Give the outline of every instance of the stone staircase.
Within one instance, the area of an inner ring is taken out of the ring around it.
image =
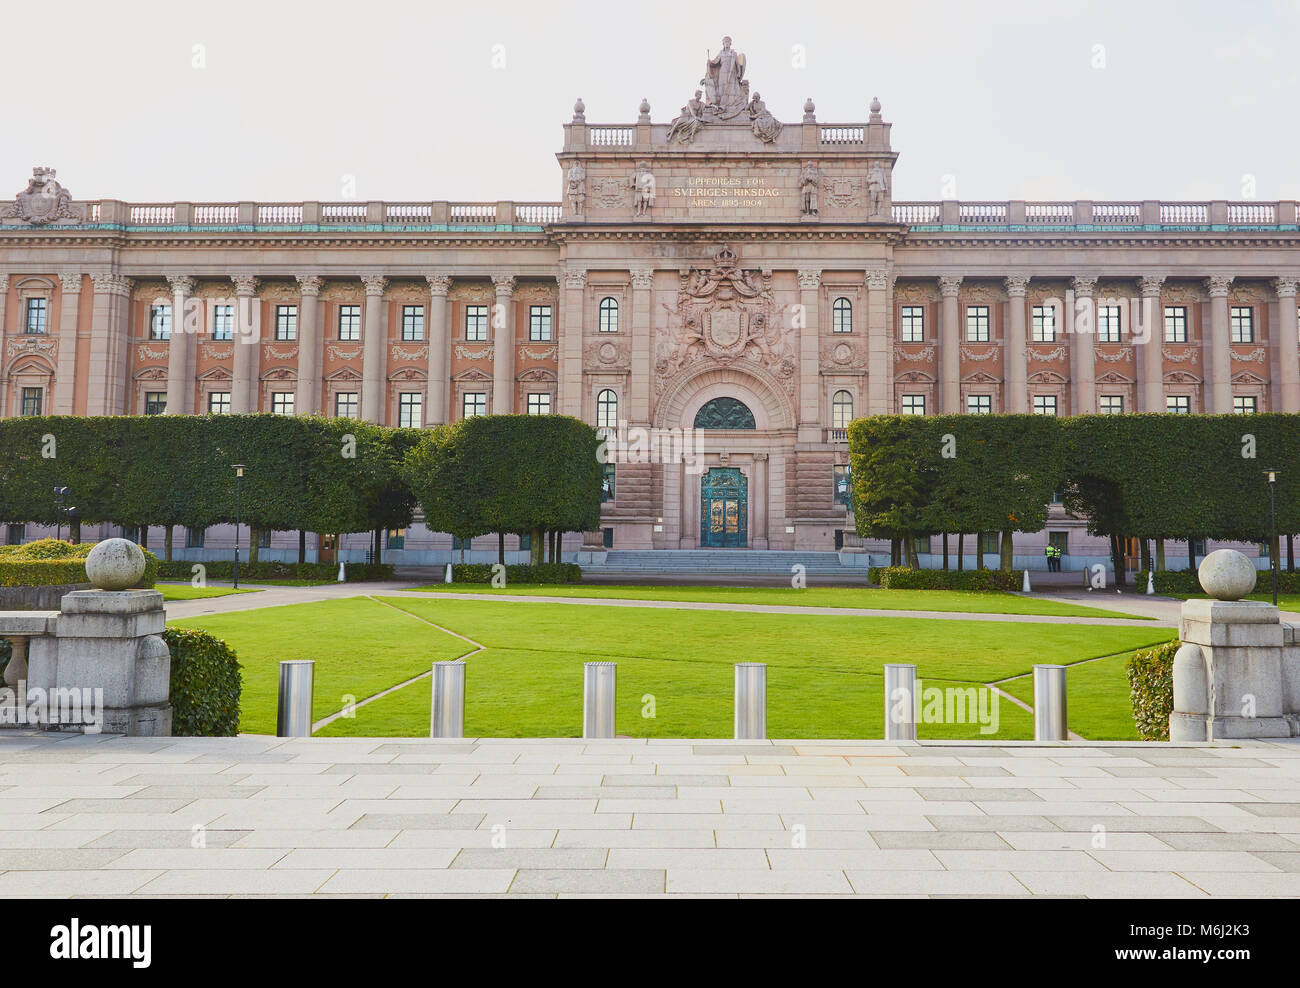
[[[844,565],[839,553],[831,551],[777,551],[734,549],[697,549],[691,550],[641,551],[608,550],[602,563],[584,564],[584,572],[592,575],[623,574],[630,576],[672,576],[685,578],[715,576],[734,579],[750,576],[771,578],[776,577],[789,578],[794,564],[804,565],[808,576],[866,577],[867,554],[854,554],[857,565]]]

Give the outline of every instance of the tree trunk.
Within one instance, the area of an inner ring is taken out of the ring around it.
[[[498,532],[498,562],[503,565],[505,564],[505,532]]]
[[[1287,572],[1294,572],[1294,565],[1295,561],[1293,541],[1293,536],[1289,533],[1286,537],[1287,555]]]
[[[944,571],[949,571],[949,547],[948,532],[942,533],[942,550],[943,560],[942,567]]]
[[[1110,539],[1111,558],[1115,584],[1117,588],[1126,586],[1124,554],[1120,536],[1111,534]]]
[[[384,538],[384,529],[377,528],[374,533],[374,545],[373,560],[376,565],[382,563],[382,554]]]
[[[1189,536],[1187,544],[1189,570],[1196,571],[1195,546],[1195,540]]]
[[[255,527],[250,526],[249,531],[249,540],[248,561],[250,565],[254,565],[259,561],[260,549],[260,529]],[[238,528],[236,528],[236,545],[238,542]]]
[[[1140,548],[1141,561],[1140,566],[1142,570],[1151,571],[1151,559],[1150,544],[1148,540],[1144,538],[1140,542],[1141,550]]]
[[[170,562],[173,558],[173,545],[174,527],[169,524],[164,527],[164,556],[166,561]]]
[[[530,545],[530,562],[533,566],[542,563],[543,541],[543,530],[539,528],[531,532]]]
[[[298,563],[301,565],[306,563],[306,534],[305,530],[299,530]]]
[[[140,528],[140,540],[139,544],[141,548],[147,550],[148,546],[148,525],[142,525]]]
[[[963,572],[964,544],[964,533],[957,533],[957,554],[956,552],[957,562],[956,567],[958,572]]]
[[[1156,571],[1159,572],[1166,570],[1165,544],[1164,539],[1156,539],[1155,566]]]
[[[904,550],[906,554],[906,567],[913,569],[919,569],[919,559],[916,550],[916,546],[914,538],[910,538],[904,541]]]
[[[981,571],[985,570],[985,562],[984,558],[982,533],[975,533],[976,549],[977,569]]]
[[[1013,533],[1009,530],[1005,530],[1001,533],[1000,546],[1000,568],[1004,571],[1010,572],[1013,568],[1014,564],[1014,550]]]

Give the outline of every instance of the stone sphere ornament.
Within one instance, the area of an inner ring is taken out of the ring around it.
[[[1242,600],[1255,588],[1257,577],[1257,571],[1251,560],[1239,551],[1231,549],[1220,549],[1208,554],[1198,567],[1197,574],[1201,587],[1214,598],[1226,601]]]
[[[105,590],[124,590],[136,586],[143,576],[146,568],[146,560],[142,549],[136,544],[124,538],[112,538],[100,542],[91,549],[85,560],[85,567],[89,580],[95,587]]]

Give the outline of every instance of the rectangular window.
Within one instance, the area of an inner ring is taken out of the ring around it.
[[[1124,401],[1123,396],[1099,396],[1099,410],[1100,414],[1107,415],[1122,414],[1124,410]]]
[[[43,298],[30,298],[26,300],[26,307],[24,327],[24,333],[31,335],[44,335],[47,331],[47,299]]]
[[[1195,539],[1193,542],[1193,554],[1196,556],[1203,556],[1207,554],[1206,539]]]
[[[220,304],[213,307],[213,317],[212,338],[216,341],[233,341],[233,305]]]
[[[386,548],[392,550],[399,550],[404,548],[405,528],[387,529],[386,536]]]
[[[847,465],[833,465],[834,500],[847,507],[851,505],[851,467]]]
[[[156,341],[166,341],[170,339],[172,320],[172,306],[168,304],[156,304],[151,306],[150,313],[150,324],[149,339]]]
[[[1233,306],[1230,313],[1231,343],[1254,343],[1255,339],[1253,319],[1253,309],[1248,306]]]
[[[1257,410],[1257,399],[1253,396],[1234,396],[1233,400],[1234,412],[1238,414],[1254,414]]]
[[[335,395],[335,418],[358,418],[358,393],[339,393]]]
[[[488,307],[484,305],[467,305],[465,313],[465,340],[471,342],[483,342],[487,340]]]
[[[531,550],[531,535],[529,534],[519,535],[519,543],[518,547],[521,552],[527,552]]]
[[[902,415],[926,415],[926,400],[924,395],[902,395]]]
[[[967,395],[967,414],[987,415],[991,413],[991,395]]]
[[[1054,416],[1057,415],[1057,400],[1056,396],[1034,396],[1033,403],[1033,410],[1035,414]]]
[[[400,428],[413,428],[417,429],[422,427],[423,393],[401,393],[399,397],[398,424]]]
[[[472,538],[465,538],[454,536],[452,538],[452,549],[458,551],[471,549],[472,545]]]
[[[272,531],[269,529],[263,529],[259,531],[258,542],[259,548],[264,548],[269,549],[271,546]]]
[[[930,536],[918,536],[914,538],[912,543],[914,552],[918,554],[929,554],[931,550]]]
[[[231,413],[231,392],[211,392],[208,396],[208,413],[215,415],[223,415]]]
[[[966,341],[971,342],[990,342],[990,310],[988,306],[980,305],[978,306],[968,306],[966,312]]]
[[[282,415],[293,415],[295,410],[295,394],[292,392],[274,392],[272,396],[271,409],[273,414]]]
[[[487,410],[485,393],[467,393],[463,395],[462,418],[485,415]]]
[[[920,306],[903,306],[901,312],[901,338],[903,343],[920,343],[924,341],[924,308]]]
[[[1032,342],[1042,342],[1046,343],[1055,342],[1056,338],[1055,317],[1055,309],[1051,306],[1040,306],[1032,307]]]
[[[616,474],[616,465],[607,463],[603,465],[604,473],[602,483],[602,487],[601,498],[602,502],[614,500],[615,496]]]
[[[529,311],[529,340],[535,342],[552,341],[552,310],[550,305],[532,305]]]
[[[423,305],[403,305],[402,310],[402,317],[401,340],[406,341],[421,341],[425,339],[425,309]]]
[[[996,554],[1000,552],[999,543],[999,533],[995,532],[986,532],[980,534],[980,552],[983,554]]]
[[[1188,342],[1187,331],[1187,308],[1183,306],[1165,306],[1164,311],[1164,338],[1167,343],[1184,343]]]
[[[1166,404],[1167,412],[1173,414],[1191,414],[1190,397],[1183,395],[1171,395],[1166,397]]]
[[[167,396],[166,392],[146,392],[144,398],[144,415],[159,415],[164,414],[166,410]]]
[[[1119,343],[1121,330],[1121,310],[1119,306],[1098,306],[1097,311],[1097,342],[1104,343]]]
[[[1068,532],[1062,531],[1053,531],[1049,533],[1049,544],[1062,552],[1062,554],[1068,554]]]
[[[187,549],[204,548],[205,538],[205,529],[186,527],[185,544]]]
[[[9,523],[6,527],[6,544],[11,545],[21,545],[25,540],[25,523]]]
[[[551,395],[548,393],[540,393],[527,395],[527,413],[531,415],[547,415],[551,413]]]
[[[297,339],[297,329],[298,307],[294,305],[277,305],[275,312],[275,341],[293,341]]]
[[[338,328],[338,340],[348,342],[355,342],[360,340],[361,315],[361,307],[357,305],[339,305]]]
[[[23,387],[21,395],[21,416],[40,416],[42,412],[42,403],[43,393],[41,388]]]

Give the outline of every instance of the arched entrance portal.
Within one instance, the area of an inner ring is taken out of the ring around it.
[[[705,548],[743,548],[748,546],[748,481],[738,468],[710,468],[701,479],[701,517],[700,547]]]

